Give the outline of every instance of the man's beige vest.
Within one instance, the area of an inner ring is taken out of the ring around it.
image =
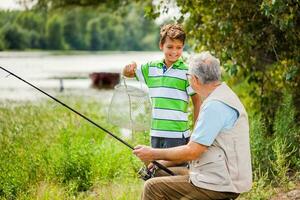
[[[248,117],[246,111],[236,94],[224,83],[223,83],[213,91],[202,104],[202,107],[208,102],[212,100],[218,100],[237,110],[239,114],[238,118],[234,125],[230,130],[222,131],[219,133],[212,145],[208,147],[208,151],[202,154],[198,159],[191,162],[190,165],[190,181],[196,186],[206,189],[218,191],[241,193],[250,190],[252,183],[252,174],[250,150]],[[221,115],[223,113],[214,113],[217,115]]]

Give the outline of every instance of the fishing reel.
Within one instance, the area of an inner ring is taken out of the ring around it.
[[[156,165],[155,167],[154,165],[153,167],[149,169],[145,166],[141,168],[138,172],[139,178],[143,179],[145,181],[151,178],[155,177],[155,173],[157,169]]]

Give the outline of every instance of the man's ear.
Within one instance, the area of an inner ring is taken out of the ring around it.
[[[193,77],[192,75],[192,80],[195,86],[198,87],[199,87],[199,83],[200,85],[198,77],[194,75]]]
[[[196,80],[196,76],[194,75],[191,76],[191,81],[195,82],[194,81]]]

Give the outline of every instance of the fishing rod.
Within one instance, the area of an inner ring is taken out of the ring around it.
[[[67,108],[78,115],[86,120],[95,126],[111,136],[132,150],[135,148],[128,143],[112,133],[98,124],[79,112],[72,108],[56,98],[39,88],[10,71],[1,66],[0,67],[1,69],[6,72],[34,88],[44,94],[58,103]],[[152,163],[160,169],[173,176],[175,175],[175,173],[163,165],[156,161],[152,161]],[[149,169],[144,169],[144,171],[139,171],[139,174],[142,175],[142,179],[146,180],[152,177],[153,177],[152,171],[148,170]]]

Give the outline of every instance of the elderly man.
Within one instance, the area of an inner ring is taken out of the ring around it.
[[[198,199],[202,200],[211,199],[234,199],[238,197],[240,193],[247,191],[251,188],[252,178],[251,160],[250,153],[248,119],[246,111],[236,94],[221,80],[220,62],[208,52],[203,52],[190,59],[190,70],[187,76],[192,87],[203,100],[198,120],[191,137],[190,142],[186,145],[172,148],[162,149],[157,149],[138,145],[133,152],[137,156],[143,161],[150,161],[157,160],[167,166],[177,174],[177,176],[163,176],[150,179],[145,182],[144,190],[142,195],[142,199]],[[189,169],[184,170],[182,169],[178,170],[170,167],[189,161]]]

